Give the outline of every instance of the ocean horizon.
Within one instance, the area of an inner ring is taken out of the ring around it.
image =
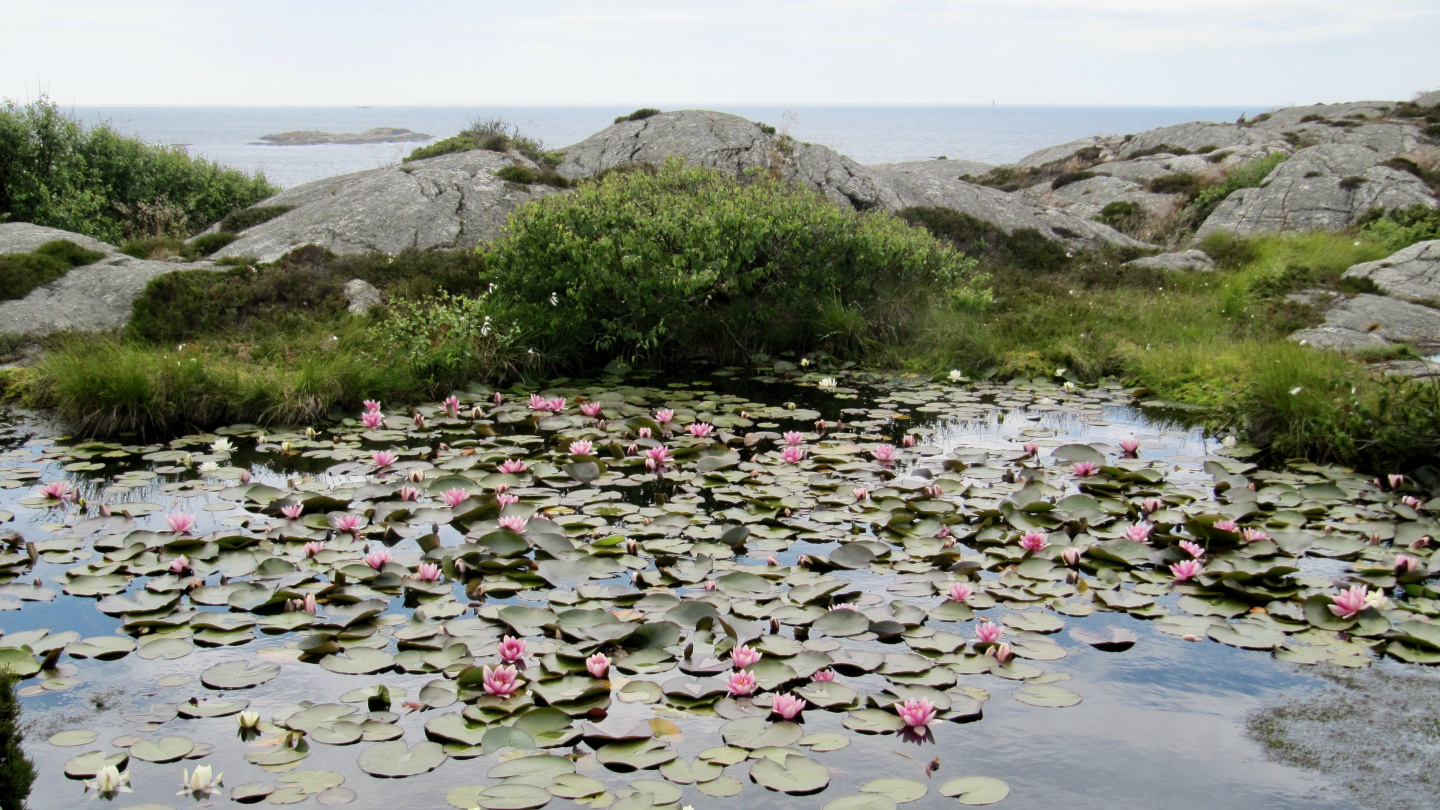
[[[192,155],[244,170],[263,172],[270,181],[284,187],[397,163],[420,143],[395,144],[276,146],[257,142],[264,135],[297,130],[351,133],[378,127],[399,127],[441,138],[452,136],[477,118],[501,117],[552,149],[564,148],[594,134],[634,108],[612,106],[502,107],[464,106],[380,107],[77,106],[66,108],[87,124],[107,122],[123,134],[187,149]],[[1259,114],[1263,108],[1174,106],[1156,107],[917,105],[674,105],[665,109],[709,109],[738,115],[778,127],[801,141],[823,144],[865,165],[947,157],[996,164],[1012,162],[1038,149],[1093,135],[1118,135],[1192,121],[1232,121],[1244,114]]]

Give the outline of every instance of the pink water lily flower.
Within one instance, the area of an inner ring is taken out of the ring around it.
[[[1345,619],[1351,619],[1367,607],[1368,590],[1362,585],[1355,585],[1343,591],[1333,598],[1334,604],[1329,606],[1330,611],[1340,618]]]
[[[514,666],[502,665],[492,668],[487,665],[482,668],[483,690],[488,694],[503,698],[507,698],[519,690],[524,681],[518,680],[518,671]]]
[[[372,429],[378,428],[383,426],[384,418],[382,414],[377,411],[369,411],[362,415],[361,422],[364,427]]]
[[[70,485],[67,481],[61,480],[44,484],[40,489],[41,494],[46,497],[61,500],[65,500],[71,497],[72,494]]]
[[[602,407],[600,403],[596,402],[588,402],[580,405],[580,409],[583,415],[592,418],[597,418],[601,415]]]
[[[587,456],[592,454],[593,446],[591,442],[586,440],[573,441],[569,446],[569,453],[573,455],[585,455]]]
[[[893,462],[898,456],[898,451],[893,445],[887,444],[882,444],[873,449],[871,452],[876,461],[882,465],[887,465]]]
[[[1252,543],[1272,539],[1267,533],[1260,529],[1254,528],[1246,528],[1240,531],[1242,540],[1247,543]]]
[[[1187,559],[1174,564],[1170,566],[1174,582],[1183,582],[1191,579],[1200,574],[1204,566],[1198,559]]]
[[[524,462],[517,459],[508,459],[501,464],[497,468],[499,472],[507,474],[518,474],[527,471],[527,466]]]
[[[731,651],[731,660],[735,669],[742,669],[753,666],[762,659],[762,653],[752,647],[743,645],[735,646]]]
[[[1097,464],[1090,462],[1075,462],[1072,467],[1073,474],[1078,477],[1088,477],[1094,475],[1097,470]]]
[[[392,561],[392,555],[387,549],[380,549],[364,556],[363,560],[368,566],[377,571],[382,570],[386,564]]]
[[[548,409],[548,400],[537,393],[530,395],[529,405],[531,409],[539,411],[544,411]]]
[[[1213,523],[1213,528],[1220,531],[1231,532],[1238,532],[1239,528],[1232,520],[1221,520]]]
[[[833,682],[835,679],[835,672],[830,669],[822,669],[814,672],[811,677],[811,680],[815,682]]]
[[[453,509],[457,507],[472,496],[469,490],[461,487],[457,487],[446,491],[441,495],[442,501],[449,507]]]
[[[647,427],[642,427],[637,430],[637,438],[646,439],[652,438],[653,434],[652,430]]]
[[[1124,535],[1126,539],[1139,543],[1148,543],[1154,528],[1153,524],[1142,521],[1127,528]]]
[[[282,516],[288,519],[293,520],[300,518],[303,513],[303,505],[299,504],[288,504],[280,508]]]
[[[863,501],[868,498],[870,494],[868,490],[864,488],[855,488],[852,493],[857,502]]]
[[[727,682],[727,689],[732,696],[741,696],[753,694],[757,686],[757,681],[754,675],[748,671],[740,670],[731,673]]]
[[[363,403],[366,412],[369,413],[380,412],[381,404],[379,401],[366,399]]]
[[[415,577],[418,581],[425,582],[435,582],[439,580],[441,575],[441,570],[439,565],[431,563],[423,563],[418,566]]]
[[[1387,476],[1387,478],[1389,485],[1392,490],[1400,488],[1406,480],[1404,474],[1396,474],[1392,473]]]
[[[916,437],[912,434],[906,434],[902,440],[902,446],[908,448],[912,448],[916,446]]]
[[[1164,502],[1156,497],[1142,501],[1141,506],[1141,511],[1149,515],[1164,508]]]
[[[1023,445],[1023,451],[1028,455],[1033,457],[1038,455],[1038,444],[1032,442],[1028,442]]]
[[[170,568],[171,572],[177,574],[181,574],[190,568],[190,564],[188,559],[185,555],[181,555],[171,562]]]
[[[713,433],[714,427],[712,424],[697,422],[687,426],[687,430],[693,437],[700,438],[707,438]]]
[[[1420,510],[1422,505],[1420,499],[1414,496],[1407,495],[1401,498],[1402,503],[1416,510]]]
[[[586,659],[586,668],[590,675],[597,679],[601,679],[605,678],[611,663],[610,659],[602,653],[597,653]]]
[[[998,663],[1003,664],[1008,663],[1014,656],[1013,649],[1010,644],[1002,642],[996,645],[987,651],[986,655],[994,658]]]
[[[915,698],[906,700],[896,705],[896,711],[907,727],[924,727],[935,721],[937,712],[934,705],[927,698]]]
[[[497,648],[497,652],[504,661],[508,663],[512,663],[524,657],[527,646],[525,640],[508,635],[503,637],[501,642]]]
[[[406,485],[401,487],[396,494],[402,502],[417,502],[423,493],[417,488]]]
[[[1412,573],[1418,569],[1420,565],[1420,561],[1416,558],[1405,554],[1399,554],[1394,562],[1394,569],[1397,575],[1404,575]]]
[[[667,447],[659,447],[657,448],[652,448],[646,451],[646,465],[649,470],[660,473],[664,472],[667,466],[672,460]]]
[[[1044,535],[1038,532],[1031,531],[1025,533],[1020,542],[1021,547],[1025,550],[1032,553],[1037,553],[1049,545],[1048,544]]]
[[[331,522],[332,527],[338,531],[345,532],[358,536],[359,532],[363,525],[365,520],[362,516],[347,513],[334,516]]]
[[[1178,542],[1178,546],[1189,554],[1194,558],[1198,559],[1205,554],[1205,550],[1199,544],[1187,540]]]
[[[675,413],[673,409],[666,408],[655,411],[654,416],[654,421],[662,425],[662,426],[672,421]]]
[[[523,533],[528,523],[528,519],[517,516],[504,516],[499,519],[499,525],[518,533]]]
[[[806,452],[803,448],[796,446],[787,446],[780,452],[780,457],[785,463],[792,464],[800,464],[805,457]]]
[[[195,528],[196,521],[193,515],[185,514],[171,514],[166,516],[166,521],[169,527],[170,531],[176,534],[188,534]]]
[[[1061,552],[1061,557],[1066,566],[1074,568],[1079,564],[1082,554],[1082,549],[1072,546],[1064,548]]]
[[[804,441],[804,436],[801,432],[790,431],[783,434],[784,443],[789,446],[794,446],[802,444]]]
[[[1140,445],[1139,441],[1132,437],[1128,437],[1119,441],[1119,445],[1126,456],[1132,457],[1137,455]]]
[[[453,418],[458,417],[460,404],[458,397],[452,395],[443,401],[443,407],[448,416]]]
[[[519,502],[518,496],[506,493],[501,493],[496,496],[496,502],[501,509]]]
[[[1004,633],[1004,628],[1000,625],[986,618],[981,621],[976,627],[976,632],[979,642],[988,644],[996,642]]]
[[[314,616],[318,609],[318,603],[314,594],[307,594],[303,599],[299,598],[286,600],[286,610],[290,612],[304,612]]]
[[[808,706],[807,702],[791,693],[774,695],[772,709],[773,713],[788,721],[793,719]]]
[[[974,592],[972,587],[966,583],[961,582],[957,582],[949,585],[948,593],[949,599],[958,602],[963,602],[970,598]]]
[[[372,462],[376,468],[383,468],[392,465],[398,461],[398,455],[390,451],[378,451],[372,454]]]
[[[310,541],[305,544],[303,548],[305,558],[315,558],[320,552],[324,550],[324,543],[317,541]]]

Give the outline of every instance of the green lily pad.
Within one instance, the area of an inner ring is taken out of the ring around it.
[[[425,741],[408,747],[402,740],[374,744],[360,753],[358,761],[360,768],[370,775],[382,778],[400,778],[418,775],[438,768],[447,758],[444,748],[436,742]]]
[[[1003,781],[988,777],[971,776],[948,780],[940,788],[941,795],[955,797],[960,804],[973,806],[994,804],[1009,796],[1009,786]]]
[[[757,760],[752,766],[749,773],[753,781],[771,790],[793,794],[811,794],[824,789],[830,782],[830,770],[822,764],[797,753],[784,758],[783,764],[768,758]]]
[[[201,675],[202,684],[210,688],[220,690],[248,689],[266,683],[278,676],[280,672],[280,666],[268,662],[250,663],[243,660],[237,660],[214,665],[204,671]]]

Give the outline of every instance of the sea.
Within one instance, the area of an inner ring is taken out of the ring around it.
[[[271,182],[283,187],[397,163],[419,144],[274,146],[257,141],[264,135],[297,130],[353,133],[376,127],[404,128],[442,138],[455,134],[477,119],[502,118],[550,148],[560,148],[581,141],[632,109],[613,107],[76,107],[70,111],[88,124],[107,122],[121,133],[157,143],[184,147],[190,154],[247,171],[261,171]],[[1265,110],[1234,107],[922,106],[783,106],[693,105],[730,113],[774,126],[804,142],[823,144],[865,165],[945,157],[997,164],[1013,162],[1035,150],[1092,135],[1126,134],[1191,121],[1228,121]]]

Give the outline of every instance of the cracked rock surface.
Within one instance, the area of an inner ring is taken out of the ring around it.
[[[1325,321],[1319,326],[1294,332],[1290,337],[1316,347],[1345,351],[1383,347],[1397,343],[1409,344],[1423,351],[1440,351],[1440,310],[1390,297],[1362,294],[1340,302],[1326,313]]]
[[[34,289],[22,299],[0,302],[0,333],[41,336],[61,331],[104,331],[124,326],[130,319],[133,303],[152,278],[180,270],[213,268],[210,262],[188,263],[150,261],[114,254],[93,264],[75,268],[57,280]]]
[[[1387,294],[1415,302],[1440,302],[1440,239],[1418,243],[1403,249],[1384,259],[1355,265],[1344,273],[1345,278],[1368,278]]]
[[[551,186],[514,184],[493,176],[496,171],[511,165],[533,166],[527,159],[483,150],[474,150],[316,181],[288,189],[256,205],[267,206],[295,206],[294,210],[240,233],[240,238],[215,254],[215,258],[246,256],[269,262],[304,244],[316,244],[340,254],[374,251],[393,254],[405,249],[473,247],[500,234],[510,213],[519,205],[555,191]]]

